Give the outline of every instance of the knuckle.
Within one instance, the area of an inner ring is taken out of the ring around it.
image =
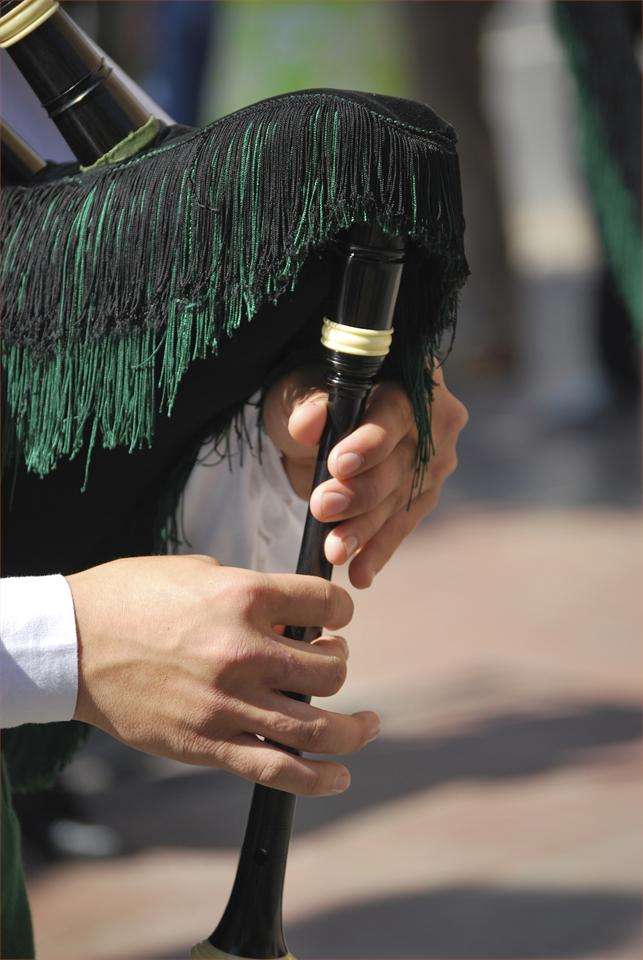
[[[216,764],[221,763],[221,744],[219,740],[211,736],[209,727],[210,711],[202,713],[197,710],[189,721],[184,722],[176,733],[176,749],[174,753],[175,758],[185,763]]]
[[[237,682],[240,677],[247,674],[249,670],[253,668],[257,661],[257,651],[253,644],[247,642],[243,639],[231,640],[220,649],[213,671],[214,675],[213,679],[225,687]]]
[[[270,658],[264,678],[267,685],[274,688],[284,687],[288,689],[294,688],[301,673],[300,662],[295,652],[286,646],[276,644],[271,652],[275,655]]]
[[[349,658],[349,647],[345,638],[339,634],[325,633],[310,643],[313,648],[319,647],[326,651],[329,655],[339,657],[345,661]]]
[[[469,420],[470,416],[469,411],[465,404],[458,400],[459,420],[461,428],[465,427]]]
[[[202,587],[204,583],[204,578],[207,578],[208,588],[209,593],[213,587],[209,576],[214,568],[219,566],[218,562],[214,557],[204,554],[190,554],[179,558],[186,566],[187,574],[192,577],[194,586],[198,589]]]
[[[224,738],[212,743],[212,754],[217,766],[232,772],[240,776],[247,778],[252,778],[252,764],[250,760],[243,750],[235,743],[228,739]]]
[[[331,657],[332,663],[331,688],[334,693],[341,689],[347,677],[347,665],[346,661],[342,656]]]
[[[247,592],[249,600],[249,604],[254,608],[260,608],[266,603],[270,596],[271,591],[267,581],[264,577],[255,576],[248,582]]]
[[[435,458],[432,471],[432,475],[434,482],[441,483],[456,471],[458,463],[458,459],[454,449]]]
[[[465,427],[469,419],[469,414],[467,408],[460,400],[453,396],[451,407],[449,421],[449,425],[451,429],[458,432]]]
[[[329,728],[329,721],[323,716],[318,716],[314,720],[304,722],[301,727],[300,736],[303,749],[312,752],[320,752],[325,746],[328,740]]]
[[[179,734],[183,740],[194,745],[194,741],[201,739],[209,739],[213,730],[220,730],[230,722],[232,701],[221,690],[213,689],[208,683],[192,701],[189,707],[185,712],[180,723]]]
[[[389,445],[389,432],[383,425],[377,424],[371,424],[372,440],[372,454],[376,453],[387,452]]]
[[[267,580],[259,574],[239,579],[232,588],[232,593],[237,605],[242,613],[247,616],[255,615],[261,611],[267,602],[270,592]]]
[[[268,757],[263,760],[258,770],[257,778],[258,782],[268,786],[272,786],[279,783],[285,771],[286,765],[286,761],[282,754],[277,751],[271,751]]]
[[[368,737],[366,729],[363,723],[356,720],[356,718],[352,718],[354,722],[350,745],[350,752],[357,752],[363,749],[366,745],[368,741]]]
[[[342,657],[336,656],[329,656],[324,666],[325,676],[321,677],[320,690],[317,695],[332,695],[338,692],[344,684],[347,673],[347,666],[346,662]]]
[[[323,791],[323,778],[321,769],[317,769],[316,764],[312,768],[308,767],[301,767],[298,773],[297,784],[298,794],[313,796]]]
[[[341,655],[346,662],[348,659],[350,654],[350,650],[349,645],[346,639],[342,636],[336,635],[334,639],[339,646],[341,650]]]
[[[328,581],[322,581],[324,592],[323,606],[324,620],[322,626],[335,627],[342,627],[349,623],[353,615],[354,604],[348,592],[343,588]]]
[[[201,741],[201,735],[195,727],[191,725],[186,725],[178,735],[178,757],[183,761],[188,762],[191,757],[195,756]]]
[[[456,471],[458,464],[458,460],[457,456],[454,452],[447,460],[444,470],[444,474],[443,474],[445,478],[452,475]]]

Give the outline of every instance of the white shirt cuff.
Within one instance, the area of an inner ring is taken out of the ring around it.
[[[62,575],[0,579],[0,727],[6,728],[28,723],[45,723],[72,719],[76,706],[78,687],[78,651],[74,607],[69,585]]]

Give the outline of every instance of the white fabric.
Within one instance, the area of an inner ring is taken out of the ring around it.
[[[266,435],[262,433],[261,454],[244,449],[233,439],[229,458],[216,462],[218,458],[211,447],[204,446],[185,487],[179,528],[184,538],[178,552],[213,555],[222,565],[243,567],[264,572],[294,572],[308,503],[298,498],[292,489],[281,460],[281,453]],[[248,434],[253,442],[257,432],[257,409],[248,405],[246,420]]]
[[[0,727],[13,727],[25,723],[43,723],[71,719],[75,710],[78,684],[77,647],[74,609],[70,589],[64,576],[55,575],[40,577],[5,578],[0,581]]]
[[[236,441],[228,458],[218,461],[209,444],[204,446],[186,485],[180,511],[180,528],[186,537],[178,552],[210,554],[223,564],[268,572],[293,572],[308,504],[293,493],[277,447],[263,434],[261,459],[245,450],[243,457]],[[26,723],[43,723],[73,718],[78,686],[77,642],[73,601],[68,584],[62,575],[39,577],[7,578],[0,581],[0,727],[7,728]],[[250,436],[256,436],[257,412],[251,405],[246,422]]]

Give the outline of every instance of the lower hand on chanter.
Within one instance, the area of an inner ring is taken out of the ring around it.
[[[262,739],[318,754],[342,755],[358,750],[378,735],[380,718],[369,710],[346,715],[286,697],[284,690],[319,697],[335,694],[345,682],[348,647],[342,637],[325,634],[309,646],[280,635],[279,624],[310,626],[322,624],[331,632],[347,625],[353,614],[353,603],[345,590],[318,577],[260,573],[221,566],[209,556],[123,558],[67,577],[75,607],[79,648],[79,690],[75,719],[90,723],[137,749],[191,763],[220,768],[255,782],[297,794],[320,795],[344,792],[351,779],[343,763],[295,756]]]

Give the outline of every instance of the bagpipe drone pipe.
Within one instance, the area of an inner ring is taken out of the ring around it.
[[[112,559],[158,551],[172,539],[177,504],[202,442],[212,436],[222,450],[231,431],[242,433],[243,405],[281,373],[309,359],[324,357],[330,401],[315,483],[325,478],[327,451],[358,423],[371,385],[379,375],[400,379],[413,403],[418,431],[418,478],[430,454],[430,406],[433,370],[443,338],[455,324],[458,291],[467,276],[455,132],[427,106],[387,96],[330,89],[300,91],[261,101],[198,130],[168,125],[146,110],[54,0],[0,3],[0,42],[20,67],[79,159],[77,164],[24,170],[7,178],[2,194],[3,351],[5,420],[5,502],[4,575],[67,573]],[[288,954],[281,930],[281,891],[295,798],[257,786],[233,894],[218,930],[193,954],[275,958]],[[66,761],[83,734],[80,724],[17,728],[4,742],[13,781],[20,786],[41,785]],[[331,577],[321,546],[327,528],[308,515],[297,571]]]

